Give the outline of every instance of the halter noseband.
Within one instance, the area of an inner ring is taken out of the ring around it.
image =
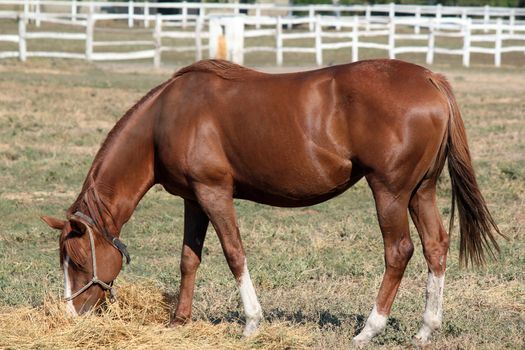
[[[113,281],[108,284],[98,278],[97,273],[96,254],[93,233],[91,228],[88,228],[88,231],[92,261],[93,277],[89,282],[71,296],[65,298],[66,301],[70,301],[77,297],[93,285],[97,284],[105,290],[110,292],[110,300],[114,302],[116,294],[113,288]],[[126,258],[126,263],[129,264],[131,259],[126,246],[119,238],[110,235],[103,227],[101,231],[106,239]],[[77,210],[73,215],[78,217],[85,221],[92,226],[97,227],[95,221],[87,215]]]

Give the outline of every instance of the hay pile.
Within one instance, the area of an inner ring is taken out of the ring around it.
[[[166,327],[169,317],[169,309],[165,302],[161,292],[153,283],[120,283],[118,288],[118,301],[99,313],[73,318],[66,315],[64,302],[57,296],[49,295],[45,297],[43,305],[39,307],[8,308],[0,309],[0,348],[8,348],[71,349],[75,348],[134,349],[150,348],[161,349],[231,349],[254,348],[263,349],[308,348],[312,342],[312,330],[307,327],[282,323],[263,324],[258,334],[250,339],[242,339],[242,325],[224,322],[217,325],[202,321],[193,322],[183,327],[172,328]]]

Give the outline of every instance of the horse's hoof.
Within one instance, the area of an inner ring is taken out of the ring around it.
[[[413,345],[414,345],[419,348],[424,347],[430,344],[431,342],[426,337],[422,337],[422,336],[418,334],[414,336],[412,340]]]
[[[352,342],[353,346],[357,348],[361,348],[367,345],[370,341],[370,339],[368,339],[361,337],[357,336],[353,338]]]
[[[182,326],[188,323],[189,323],[190,319],[189,317],[177,316],[176,316],[170,321],[169,326],[171,327],[175,327]]]
[[[416,345],[421,346],[419,347],[424,346],[430,344],[430,340],[429,339],[432,332],[432,329],[425,325],[423,325],[417,334],[414,336],[413,341]]]
[[[246,337],[250,337],[256,334],[259,325],[259,321],[253,320],[247,322],[243,332],[243,336]]]

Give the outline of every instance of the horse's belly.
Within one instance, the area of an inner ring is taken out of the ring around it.
[[[335,187],[329,189],[323,188],[306,188],[302,191],[296,188],[294,192],[287,192],[286,189],[270,188],[261,188],[239,183],[236,184],[235,198],[250,200],[258,203],[284,207],[301,207],[318,204],[334,197],[345,191],[359,180],[362,176],[351,176],[347,181]]]
[[[351,161],[340,158],[325,159],[316,157],[315,163],[300,160],[283,168],[274,166],[269,172],[265,167],[251,167],[249,173],[245,171],[235,179],[235,197],[254,201],[265,204],[290,207],[297,207],[320,203],[341,193],[360,179],[359,172],[352,168]]]

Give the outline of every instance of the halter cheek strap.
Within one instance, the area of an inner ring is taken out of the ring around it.
[[[122,255],[122,256],[126,258],[126,263],[129,264],[131,260],[131,258],[127,250],[127,246],[117,237],[112,236],[102,227],[102,232],[105,237]],[[94,227],[98,227],[92,218],[85,214],[79,211],[75,211],[74,215],[84,220]]]
[[[116,297],[116,294],[113,288],[113,282],[108,284],[98,278],[97,272],[96,253],[93,234],[92,230],[88,227],[88,231],[92,261],[93,278],[84,286],[72,295],[65,298],[66,301],[70,301],[77,297],[93,285],[96,284],[100,285],[105,290],[110,290],[110,301],[114,301]],[[110,236],[108,232],[103,228],[102,232],[105,237],[126,259],[127,264],[129,264],[131,259],[126,246],[119,238]],[[90,217],[79,211],[78,211],[73,214],[82,219],[92,226],[97,227],[95,221]]]
[[[113,299],[115,294],[115,293],[112,287],[112,283],[108,284],[99,279],[97,275],[96,252],[92,230],[88,228],[88,232],[92,257],[92,262],[93,276],[90,282],[89,282],[83,287],[72,295],[64,299],[67,301],[71,301],[93,285],[96,284],[100,285],[104,290],[109,290]]]

